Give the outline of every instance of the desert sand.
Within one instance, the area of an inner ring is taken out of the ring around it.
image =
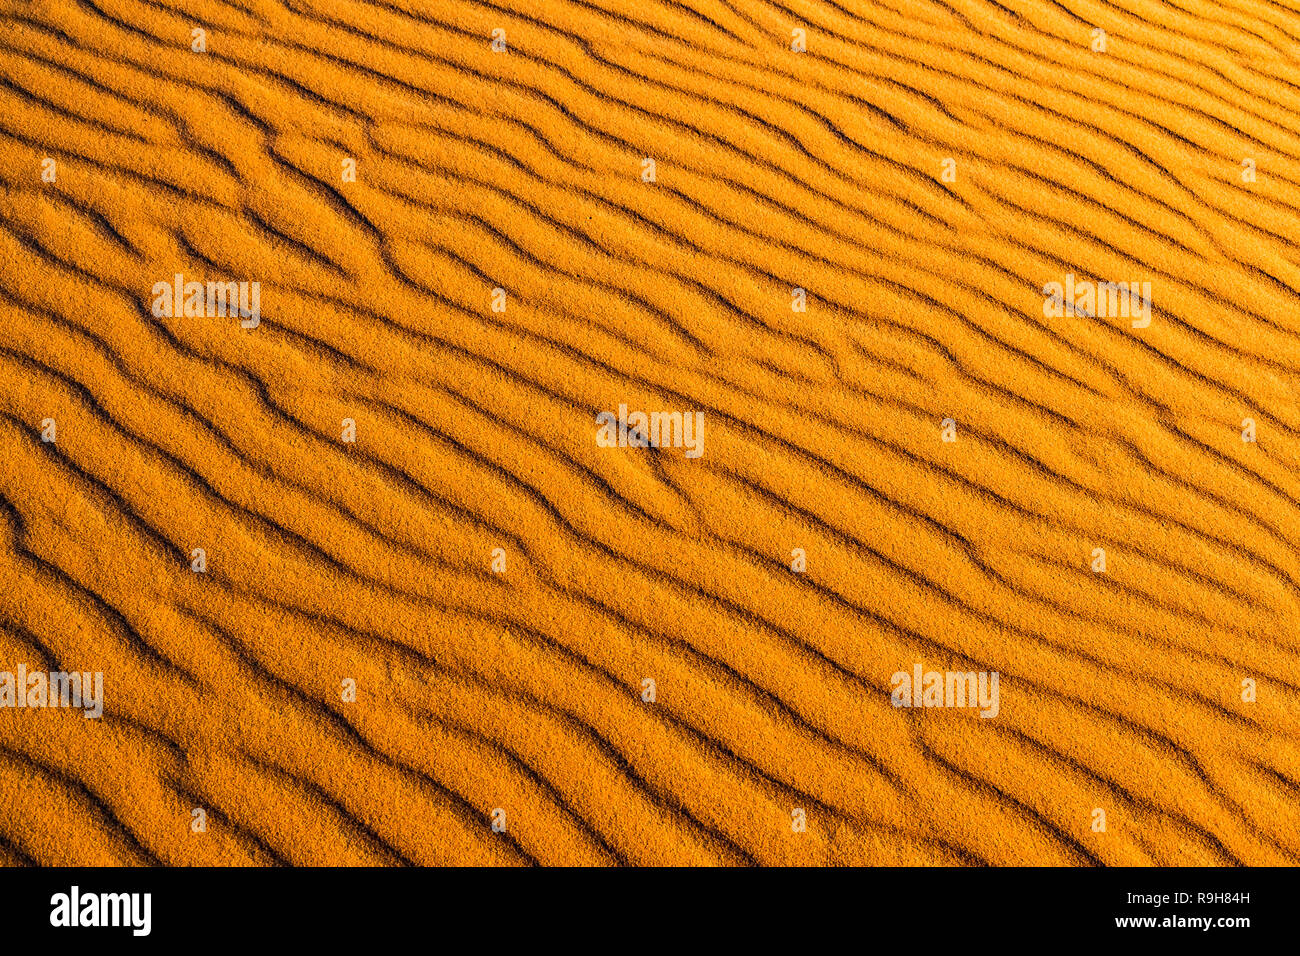
[[[7,864],[845,864],[1248,865],[1300,863],[1300,3],[1229,0],[0,0],[0,671],[102,673],[102,717],[68,707],[0,705],[0,862]],[[926,672],[998,675],[998,707],[897,706],[895,675]],[[599,414],[620,409],[700,415],[699,456],[678,444],[597,443]],[[1150,289],[1128,315],[1095,300],[1054,311],[1046,288],[1066,280]],[[209,309],[208,283],[257,283],[256,309]],[[179,275],[184,303],[158,301]]]

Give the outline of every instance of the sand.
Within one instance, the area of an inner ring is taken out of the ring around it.
[[[1300,863],[1300,93],[1300,3],[1257,0],[869,0],[490,0],[0,0],[0,671],[103,674],[102,717],[69,707],[0,706],[0,862],[7,864],[842,864],[1252,865]],[[998,678],[996,709],[898,691],[917,669]],[[1124,282],[1141,296],[1052,304],[1050,289]],[[698,456],[661,415],[652,447],[640,447],[654,412],[692,416]],[[244,283],[244,308],[209,308],[206,283]],[[624,423],[598,442],[601,412]]]

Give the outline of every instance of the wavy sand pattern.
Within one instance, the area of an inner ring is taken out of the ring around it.
[[[6,863],[253,864],[1297,864],[1300,850],[1300,2],[1276,0],[0,0],[0,670],[103,672],[103,717],[57,708],[0,708],[0,859]],[[619,408],[701,412],[704,451],[598,447],[595,415]],[[891,676],[914,668],[999,673],[1000,711],[893,706]],[[221,316],[154,315],[154,284],[191,280],[260,282],[260,326]],[[1044,286],[1066,278],[1151,283],[1151,325],[1101,311],[1045,315]]]

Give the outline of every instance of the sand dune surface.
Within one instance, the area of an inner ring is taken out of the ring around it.
[[[1300,863],[1300,3],[1285,0],[0,0],[0,861],[11,864],[1252,865]],[[77,673],[81,707],[47,676]]]

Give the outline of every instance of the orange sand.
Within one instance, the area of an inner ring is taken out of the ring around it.
[[[492,0],[0,0],[0,669],[102,671],[104,717],[64,709],[0,708],[0,861],[51,864],[609,864],[1264,864],[1300,862],[1300,92],[1300,5],[1293,0],[870,0]],[[1000,674],[1000,712],[893,707],[891,675],[915,666]],[[702,412],[705,451],[597,447],[595,415],[619,408]],[[1152,321],[1044,312],[1044,285],[1066,277],[1152,283]],[[260,326],[228,317],[153,315],[154,283],[260,281]]]

